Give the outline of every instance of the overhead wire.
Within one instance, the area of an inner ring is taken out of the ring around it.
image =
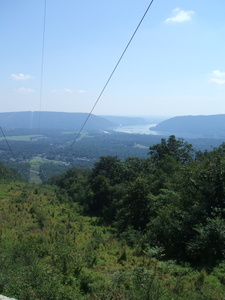
[[[142,23],[146,16],[154,1],[155,0],[151,0],[151,1],[146,10],[144,14],[138,24],[136,28],[128,42],[125,48],[116,64],[114,68],[102,89],[93,106],[83,123],[74,140],[66,153],[67,156],[69,152],[70,152],[73,147],[73,146],[78,139],[85,126],[89,119],[96,106],[97,105],[105,90],[113,76],[121,61],[130,45],[133,39]]]
[[[11,153],[14,159],[16,160],[16,158],[9,144],[6,136],[5,135],[3,130],[1,126],[0,125],[0,129],[4,138],[9,150]]]
[[[46,20],[47,4],[47,0],[44,0],[43,20],[42,39],[41,56],[41,60],[40,79],[40,89],[39,102],[39,106],[38,125],[38,129],[40,135],[41,129],[41,120],[42,108],[43,92],[43,88],[44,70],[44,63],[45,45],[46,27]],[[42,173],[44,177],[46,177],[43,171],[40,167],[40,173]]]
[[[40,81],[40,88],[39,105],[39,121],[38,125],[39,127],[39,131],[40,133],[41,123],[41,115],[42,109],[43,91],[43,87],[44,69],[44,61],[45,43],[46,25],[46,16],[47,4],[47,0],[44,0],[44,6],[43,23],[42,40],[41,58],[41,64]]]
[[[45,36],[46,18],[46,14],[47,0],[44,0],[44,11],[43,24],[42,41],[41,60],[41,72],[40,79],[41,77],[40,84],[40,89],[39,108],[39,125],[38,123],[39,128],[39,132],[40,132],[41,122],[42,101],[43,91],[43,81],[44,63],[44,59],[45,41]],[[7,139],[1,126],[0,125],[0,129],[2,133],[2,134],[10,152],[15,160],[16,160],[16,158],[9,144]]]
[[[137,26],[131,37],[128,42],[124,50],[118,60],[115,66],[107,80],[100,93],[91,109],[83,123],[76,136],[74,140],[68,150],[67,155],[79,137],[81,133],[89,119],[94,110],[103,94],[114,74],[125,54],[138,30],[147,14],[152,5],[154,1],[155,0],[151,0],[150,3],[147,8]],[[40,84],[39,110],[39,131],[40,133],[41,125],[41,113],[42,109],[43,91],[44,66],[45,43],[46,27],[46,18],[47,4],[47,0],[44,0],[44,5],[43,24],[42,39],[41,60]],[[1,126],[0,127],[1,131],[8,148],[14,159],[16,160],[16,158],[9,144],[7,139]]]

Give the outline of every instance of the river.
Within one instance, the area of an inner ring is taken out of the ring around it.
[[[150,128],[156,126],[156,124],[144,124],[140,125],[135,125],[123,126],[119,126],[113,129],[115,130],[113,131],[126,133],[133,134],[140,134],[157,135],[161,135],[158,132],[152,131],[151,132]]]

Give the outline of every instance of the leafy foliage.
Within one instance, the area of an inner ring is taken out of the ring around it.
[[[19,174],[16,170],[6,166],[2,164],[0,164],[0,181],[7,181],[18,180],[20,179],[20,175]]]
[[[0,293],[23,300],[70,299],[86,300],[93,299],[135,299],[223,299],[225,291],[225,218],[224,214],[225,184],[225,157],[224,144],[210,152],[194,154],[190,145],[171,136],[168,141],[162,139],[161,144],[150,147],[150,158],[128,158],[122,161],[116,156],[101,157],[91,170],[72,168],[50,180],[48,185],[27,184],[17,181],[13,171],[3,166],[1,170],[6,170],[0,185],[0,259],[1,263],[0,274]]]
[[[191,144],[189,144],[181,139],[176,140],[175,136],[171,135],[168,139],[169,140],[163,139],[165,138],[161,139],[161,143],[152,146],[151,145],[149,154],[150,154],[153,160],[157,162],[162,160],[165,156],[169,156],[173,157],[176,161],[180,162],[183,164],[187,164],[192,160],[193,152],[194,152]]]
[[[223,234],[225,187],[225,154],[223,145],[210,152],[200,153],[196,156],[191,145],[181,140],[176,140],[175,136],[170,136],[168,140],[162,139],[161,143],[150,147],[150,158],[145,159],[133,158],[127,159],[123,162],[116,157],[101,157],[87,177],[85,184],[85,192],[80,199],[76,198],[81,205],[85,204],[86,211],[100,215],[105,223],[114,225],[121,234],[130,230],[145,232],[148,238],[147,244],[152,247],[163,247],[166,259],[175,259],[180,262],[188,262],[193,265],[211,268],[224,258],[223,248],[224,238]],[[65,184],[70,182],[64,191],[71,196],[71,188],[75,182],[82,189],[85,183],[76,176],[72,177],[68,173],[60,177]],[[217,243],[213,243],[213,235],[217,237]],[[206,253],[205,258],[200,254],[204,251]],[[216,249],[209,245],[214,244]],[[205,250],[209,247],[210,251]]]

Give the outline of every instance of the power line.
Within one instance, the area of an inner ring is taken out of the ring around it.
[[[46,25],[46,16],[47,0],[44,0],[44,8],[43,23],[42,40],[41,58],[41,70],[40,90],[39,107],[39,131],[40,133],[41,121],[41,116],[42,106],[43,90],[43,86],[44,62],[45,43],[45,39]]]
[[[66,154],[70,151],[75,143],[79,137],[82,131],[90,117],[95,108],[104,92],[114,74],[120,63],[122,59],[130,45],[139,28],[147,14],[152,5],[154,1],[155,0],[151,0],[151,1],[136,28],[130,39],[121,55],[114,68],[104,86],[100,93],[91,110],[85,120],[77,134],[74,140],[68,150]]]
[[[14,159],[16,160],[16,158],[11,148],[5,135],[1,126],[0,125],[0,129],[4,138],[9,150],[10,150],[11,153]]]
[[[45,36],[46,12],[47,0],[44,0],[44,10],[43,27],[42,42],[41,59],[41,77],[40,90],[39,111],[40,109],[39,116],[39,130],[40,132],[41,118],[42,100],[43,88],[43,78],[44,62],[44,58],[45,40]],[[9,144],[6,136],[5,135],[3,130],[1,126],[0,125],[0,129],[5,141],[10,152],[15,160],[16,160],[16,158]]]

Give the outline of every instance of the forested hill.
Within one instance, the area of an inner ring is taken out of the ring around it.
[[[19,300],[108,300],[140,300],[145,299],[170,300],[174,299],[181,300],[223,300],[225,292],[225,143],[209,152],[195,152],[190,144],[171,135],[167,140],[162,138],[160,143],[149,147],[149,158],[142,159],[129,157],[124,162],[113,156],[101,157],[92,169],[76,168],[68,169],[66,173],[56,176],[48,181],[49,185],[33,184],[14,181],[0,182],[0,293]],[[8,168],[1,166],[3,173],[12,172]]]
[[[82,125],[86,119],[88,115],[87,113],[76,113],[54,112],[47,112],[45,111],[41,112],[35,111],[37,112],[26,111],[28,112],[14,112],[0,113],[0,126],[3,128],[26,128],[35,129],[39,128],[44,129],[74,129],[72,130],[80,129]],[[93,115],[91,115],[86,125],[86,129],[107,129],[111,127],[116,126],[111,122],[103,118]]]
[[[171,118],[162,122],[155,126],[152,130],[164,132],[169,132],[175,134],[177,133],[182,134],[186,133],[187,134],[194,134],[195,136],[216,137],[225,137],[225,114],[218,115],[212,115],[206,116],[202,115],[196,116],[179,116]]]
[[[19,174],[16,170],[6,166],[0,163],[0,182],[5,181],[11,181],[20,179],[20,175]]]
[[[118,116],[104,116],[104,115],[100,117],[102,117],[107,120],[117,125],[117,126],[122,125],[122,126],[137,125],[147,124],[150,123],[150,120],[146,118],[140,117],[136,117]]]

